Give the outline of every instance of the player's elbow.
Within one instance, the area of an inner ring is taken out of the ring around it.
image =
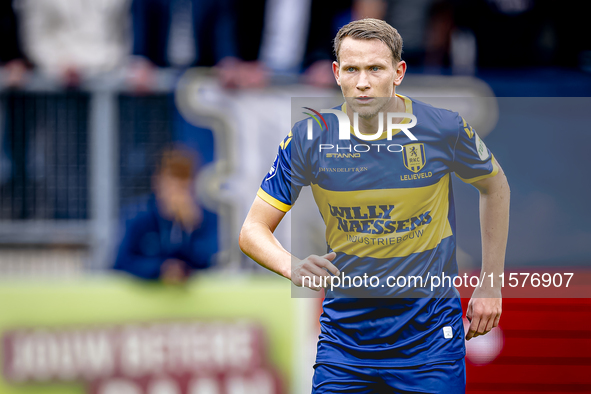
[[[241,251],[247,255],[249,255],[250,248],[252,235],[252,229],[248,222],[245,222],[242,227],[239,234],[239,239],[238,241]]]
[[[503,202],[509,205],[510,197],[510,188],[508,183],[505,178],[502,182],[495,184],[493,188],[489,189],[486,195],[490,198],[494,198]]]
[[[496,186],[496,192],[500,195],[502,199],[509,201],[511,192],[509,184],[506,175],[503,173],[500,178],[498,183]]]
[[[500,173],[493,177],[484,179],[474,183],[473,184],[479,191],[482,196],[489,196],[498,197],[502,199],[509,199],[510,195],[510,188],[506,177],[504,173]]]
[[[239,236],[238,242],[240,247],[241,251],[245,253],[246,241],[246,237],[247,237],[244,225],[243,226],[240,231]]]

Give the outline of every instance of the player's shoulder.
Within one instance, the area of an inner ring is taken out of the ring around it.
[[[412,112],[417,118],[418,124],[422,124],[425,126],[432,126],[441,131],[442,132],[457,133],[459,129],[462,119],[459,113],[445,108],[434,107],[433,105],[423,102],[414,98],[408,97],[412,103]]]

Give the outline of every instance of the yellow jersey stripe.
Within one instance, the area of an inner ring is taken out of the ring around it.
[[[283,212],[288,212],[291,208],[292,206],[281,202],[273,197],[267,193],[261,188],[260,187],[256,195],[272,206],[279,210]]]
[[[497,175],[498,171],[499,171],[499,167],[494,157],[495,156],[491,154],[491,158],[493,167],[493,171],[491,173],[480,176],[473,178],[466,179],[461,177],[457,174],[455,175],[464,182],[469,184]]]
[[[413,188],[368,190],[334,191],[327,190],[316,184],[311,185],[313,194],[326,225],[326,238],[332,250],[358,257],[369,257],[383,259],[395,257],[403,257],[435,248],[443,239],[453,235],[448,219],[449,205],[448,195],[450,176],[448,173],[436,183],[428,186]]]

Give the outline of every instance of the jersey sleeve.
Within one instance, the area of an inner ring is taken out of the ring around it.
[[[498,172],[499,168],[491,152],[476,132],[462,117],[458,115],[458,128],[459,126],[458,137],[454,149],[454,157],[452,165],[452,169],[461,180],[467,183],[472,183],[496,175]]]
[[[309,185],[309,178],[306,174],[306,165],[296,143],[292,143],[293,135],[291,130],[286,138],[281,142],[275,159],[269,171],[265,176],[257,193],[257,196],[276,208],[284,212],[289,211],[297,198],[303,186]]]

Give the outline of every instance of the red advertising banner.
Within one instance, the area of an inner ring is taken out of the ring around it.
[[[247,322],[175,322],[167,323],[133,324],[110,327],[14,330],[6,333],[3,338],[3,372],[6,380],[13,382],[53,382],[83,381],[88,382],[89,394],[278,394],[282,392],[279,376],[274,369],[269,366],[265,349],[265,333],[261,327]]]

